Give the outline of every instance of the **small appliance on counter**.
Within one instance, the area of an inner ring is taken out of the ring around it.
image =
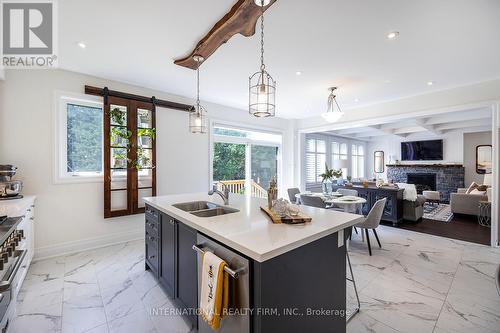
[[[12,180],[12,178],[16,173],[17,167],[10,165],[0,165],[0,200],[19,199],[23,197],[20,193],[22,189],[22,181],[18,180]]]

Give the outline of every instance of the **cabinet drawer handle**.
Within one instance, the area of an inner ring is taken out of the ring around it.
[[[150,236],[149,239],[150,241],[154,241],[154,237]]]
[[[176,222],[172,219],[169,220],[170,224],[174,225],[175,223]]]
[[[152,255],[148,257],[150,260],[154,259],[155,257],[155,255]]]
[[[27,209],[27,212],[31,212],[31,209]]]
[[[34,220],[34,217],[30,217],[30,220]]]

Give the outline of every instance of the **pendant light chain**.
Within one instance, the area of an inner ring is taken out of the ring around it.
[[[264,57],[264,0],[261,0],[261,71],[263,71],[265,70]]]
[[[197,107],[197,112],[199,112],[200,100],[200,79],[199,68],[201,64],[202,63],[198,62],[197,71],[197,99],[196,103]]]

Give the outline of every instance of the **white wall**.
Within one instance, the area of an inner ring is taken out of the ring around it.
[[[422,133],[411,135],[405,138],[400,138],[393,136],[384,136],[377,140],[370,141],[368,144],[368,165],[369,175],[372,175],[374,171],[374,164],[373,155],[375,151],[384,151],[385,164],[389,163],[391,154],[393,157],[393,163],[397,159],[402,164],[425,164],[448,163],[452,163],[463,164],[463,133],[459,131],[455,131],[439,136],[431,135],[428,133]],[[401,161],[401,142],[424,140],[433,140],[436,139],[443,139],[443,161]],[[385,179],[387,168],[385,168],[385,173],[380,175]]]
[[[467,133],[464,134],[464,156],[465,178],[465,185],[467,186],[473,182],[480,184],[482,184],[484,179],[484,175],[476,173],[476,147],[479,145],[492,145],[492,132]]]
[[[36,220],[36,244],[38,255],[50,255],[80,247],[93,246],[112,241],[119,241],[141,236],[143,232],[143,215],[108,219],[103,219],[103,183],[98,183],[54,185],[52,180],[54,127],[53,123],[54,91],[83,93],[85,84],[101,87],[107,86],[111,89],[192,104],[192,100],[138,87],[62,70],[7,70],[5,81],[0,81],[0,162],[19,166],[18,178],[24,182],[24,193],[37,195]],[[188,132],[188,117],[186,112],[158,109],[157,116],[157,161],[158,193],[162,194],[201,191],[207,191],[209,182],[209,135],[193,135]],[[242,125],[263,126],[284,132],[283,157],[283,184],[285,188],[293,183],[294,166],[293,161],[294,151],[293,122],[279,118],[265,119],[254,119],[244,111],[213,104],[206,103],[210,117],[236,122]]]

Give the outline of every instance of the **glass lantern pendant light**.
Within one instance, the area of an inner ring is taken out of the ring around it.
[[[344,114],[344,113],[340,108],[336,100],[336,96],[334,93],[337,88],[338,87],[332,87],[328,89],[331,91],[329,96],[328,97],[328,107],[327,111],[322,114],[322,117],[327,121],[332,123],[338,121]]]
[[[264,61],[264,7],[269,4],[270,0],[254,0],[257,5],[261,7],[261,66],[259,71],[250,76],[249,81],[249,113],[257,117],[269,117],[275,115],[275,101],[276,83],[267,71],[266,72]]]
[[[197,74],[197,95],[196,104],[191,108],[189,116],[189,126],[191,133],[207,133],[207,113],[205,109],[200,102],[200,83],[199,68],[204,60],[204,56],[196,55],[192,57],[197,63],[198,65],[196,70]]]

